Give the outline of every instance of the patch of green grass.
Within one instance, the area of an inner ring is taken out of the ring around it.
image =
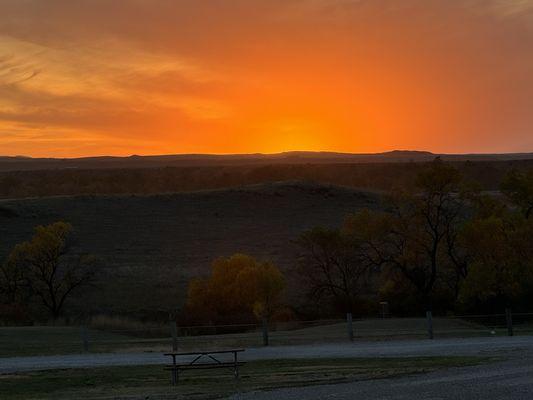
[[[489,358],[473,357],[433,357],[429,358],[315,359],[274,360],[250,362],[240,369],[241,377],[239,381],[234,381],[231,370],[188,371],[181,373],[180,384],[176,387],[170,386],[170,373],[161,366],[143,366],[60,370],[0,375],[0,392],[2,400],[59,399],[108,399],[112,398],[131,399],[206,399],[223,397],[233,393],[287,387],[327,384],[363,380],[394,377],[408,374],[423,373],[445,368],[463,366],[472,366],[491,361]]]
[[[74,354],[83,352],[82,328],[78,327],[56,327],[41,326],[37,327],[0,327],[0,357],[51,355]],[[172,339],[146,339],[95,330],[89,330],[89,350],[94,353],[120,351],[132,349],[144,349],[152,347],[166,347],[170,349]]]

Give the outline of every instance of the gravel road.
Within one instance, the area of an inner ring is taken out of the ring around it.
[[[325,399],[346,400],[364,399],[375,400],[531,400],[533,396],[533,353],[515,353],[515,357],[510,361],[473,367],[457,368],[421,375],[417,375],[400,378],[367,381],[342,384],[273,390],[268,392],[253,392],[231,397],[232,400],[321,400]]]
[[[289,346],[247,349],[242,358],[247,361],[258,360],[288,358],[387,357],[485,355],[533,354],[533,337],[501,337],[458,339],[403,341],[373,342],[362,342],[301,346]],[[92,354],[28,357],[0,358],[0,373],[7,373],[37,370],[74,368],[88,368],[106,366],[150,365],[165,364],[169,361],[159,353],[112,353],[108,354]]]

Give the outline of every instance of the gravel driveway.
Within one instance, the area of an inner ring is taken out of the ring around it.
[[[494,400],[533,400],[533,353],[515,353],[512,360],[498,363],[474,367],[458,368],[421,375],[398,378],[358,382],[342,384],[273,390],[268,392],[254,392],[231,397],[232,400],[321,400],[325,399],[346,400],[362,399],[367,400]]]

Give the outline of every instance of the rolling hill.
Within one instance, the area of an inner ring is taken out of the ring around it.
[[[131,310],[170,309],[180,306],[185,296],[186,284],[189,278],[207,273],[213,258],[244,252],[263,259],[271,260],[287,271],[295,262],[293,241],[303,231],[315,226],[339,226],[346,215],[362,207],[379,207],[379,195],[343,187],[291,182],[285,183],[256,185],[241,188],[145,196],[70,196],[0,201],[0,251],[4,256],[13,245],[31,237],[33,226],[63,220],[72,223],[76,230],[77,251],[95,254],[102,259],[104,270],[100,275],[97,288],[74,305],[80,311],[87,307],[92,312],[127,312]]]

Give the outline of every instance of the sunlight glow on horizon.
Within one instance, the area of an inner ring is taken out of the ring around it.
[[[300,150],[368,153],[404,149],[432,151],[438,153],[533,152],[533,38],[533,0],[402,0],[269,0],[198,3],[192,0],[126,0],[119,3],[106,0],[55,1],[44,3],[38,0],[0,0],[0,155],[72,157],[106,155],[209,153],[215,154],[266,153]]]

